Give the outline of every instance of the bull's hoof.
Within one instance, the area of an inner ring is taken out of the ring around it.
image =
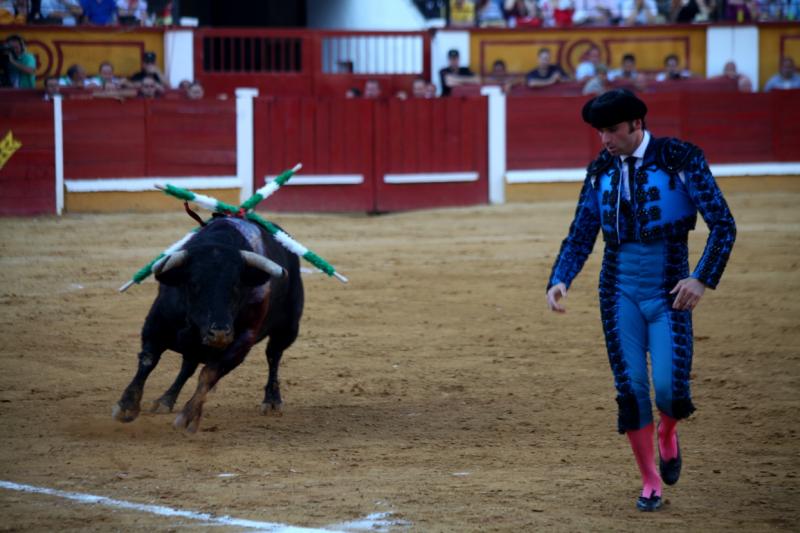
[[[196,433],[199,427],[201,416],[198,414],[194,416],[187,415],[185,412],[181,412],[176,418],[172,426],[177,430],[183,430],[193,434]]]
[[[122,422],[128,423],[134,421],[138,417],[139,413],[139,408],[132,409],[134,408],[125,409],[118,403],[114,405],[112,412],[112,417],[116,420]]]
[[[172,412],[173,410],[174,403],[172,404],[162,398],[157,400],[156,400],[151,404],[150,411],[151,413],[162,414],[167,414]]]
[[[260,407],[261,414],[264,415],[282,416],[282,402],[263,402]]]

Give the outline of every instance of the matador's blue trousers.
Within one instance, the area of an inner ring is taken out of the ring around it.
[[[649,243],[628,242],[620,245],[606,247],[600,279],[600,293],[601,313],[610,363],[614,375],[619,407],[618,429],[620,433],[641,428],[653,422],[647,354],[649,353],[657,409],[677,420],[689,416],[694,410],[691,400],[689,385],[692,357],[692,333],[691,312],[672,310],[673,297],[669,293],[679,280],[688,276],[688,248],[685,240],[661,240]]]

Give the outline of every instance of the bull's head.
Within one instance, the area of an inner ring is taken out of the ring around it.
[[[281,266],[261,255],[241,250],[237,253],[214,247],[198,247],[190,251],[182,250],[164,257],[154,264],[152,269],[157,280],[165,285],[181,287],[187,311],[187,317],[192,326],[196,328],[204,345],[223,350],[234,340],[234,321],[245,303],[252,288],[265,284],[273,277],[281,278],[287,274]]]

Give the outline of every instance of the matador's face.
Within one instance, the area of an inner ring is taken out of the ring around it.
[[[636,119],[630,122],[621,122],[611,126],[597,129],[603,146],[612,156],[631,155],[642,141],[643,136],[642,123],[641,119]]]

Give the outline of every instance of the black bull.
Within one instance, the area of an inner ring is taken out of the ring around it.
[[[287,250],[263,229],[250,222],[236,218],[216,218],[192,238],[183,249],[163,259],[152,268],[159,283],[159,291],[142,328],[142,350],[138,355],[138,370],[113,410],[114,419],[131,422],[138,416],[145,382],[167,349],[183,354],[182,366],[173,384],[151,407],[151,412],[170,412],[183,386],[201,363],[205,365],[200,374],[197,389],[175,420],[174,427],[194,432],[198,428],[206,395],[220,379],[243,361],[254,344],[269,336],[266,353],[269,371],[261,412],[280,409],[282,403],[278,378],[278,369],[283,352],[296,340],[303,308],[304,296],[298,257]]]

